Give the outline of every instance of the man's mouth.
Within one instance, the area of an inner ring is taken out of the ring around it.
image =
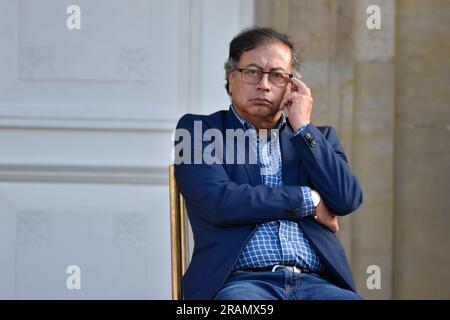
[[[256,104],[267,105],[272,105],[272,102],[269,100],[265,98],[261,97],[254,97],[256,98],[252,98],[250,101]]]

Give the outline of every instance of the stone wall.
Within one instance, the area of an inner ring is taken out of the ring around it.
[[[445,0],[424,1],[420,0],[397,1],[397,51],[395,68],[396,74],[395,160],[395,208],[394,231],[395,236],[394,267],[394,297],[407,299],[423,298],[450,299],[450,280],[449,269],[450,262],[449,237],[450,217],[450,127],[450,39],[449,35],[450,17],[450,2]]]
[[[437,298],[450,298],[450,277],[445,271],[449,269],[450,255],[447,248],[450,238],[447,231],[450,225],[449,198],[445,196],[449,189],[450,143],[446,141],[450,134],[450,73],[449,69],[450,45],[447,34],[450,20],[450,5],[449,1],[341,0],[255,0],[256,23],[261,26],[271,26],[290,35],[301,52],[303,62],[302,79],[311,87],[314,98],[313,123],[328,124],[336,128],[353,169],[360,179],[364,192],[364,203],[357,213],[341,219],[341,230],[339,236],[346,249],[360,293],[368,299]],[[378,5],[381,10],[381,30],[368,30],[366,21],[370,14],[365,11],[369,5]],[[366,284],[369,275],[366,269],[371,266],[379,266],[381,273],[381,289],[369,289]]]

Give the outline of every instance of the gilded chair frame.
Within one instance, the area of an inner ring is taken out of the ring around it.
[[[189,245],[191,241],[192,237],[190,226],[185,207],[185,201],[183,195],[181,194],[177,185],[174,173],[176,169],[172,163],[169,168],[170,209],[171,248],[171,266],[172,288],[172,300],[179,300],[183,299],[182,278],[187,269],[191,256],[190,252],[192,251]]]

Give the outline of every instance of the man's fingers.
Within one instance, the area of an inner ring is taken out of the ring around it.
[[[292,99],[292,94],[290,92],[291,85],[289,83],[289,87],[288,87],[284,96],[280,104],[280,110],[283,110],[286,106]]]
[[[291,92],[293,88],[291,87],[293,86],[291,82],[289,82],[286,88],[285,94],[284,97],[285,97]]]
[[[301,94],[307,95],[307,96],[311,97],[311,92],[310,88],[306,86],[306,84],[300,81],[301,85],[300,88]]]
[[[302,81],[295,77],[292,77],[290,80],[293,85],[300,90],[300,89],[302,82]]]
[[[339,230],[339,225],[337,221],[338,220],[330,222],[328,226],[330,230],[334,233],[337,233]]]
[[[291,86],[291,90],[295,91],[299,91],[299,87],[300,87],[299,83],[299,79],[298,79],[294,77],[290,79],[289,85]]]
[[[339,222],[337,216],[331,212],[328,208],[324,207],[320,209],[319,210],[320,204],[316,209],[316,213],[314,216],[315,220],[320,223],[326,227],[331,231],[336,234],[339,230]]]
[[[294,77],[292,79],[291,77],[291,82],[298,88],[298,92],[301,94],[308,95],[306,96],[311,96],[311,90],[307,87],[305,83],[298,79]]]
[[[337,233],[339,230],[339,223],[337,218],[336,217],[332,219],[334,220],[333,225],[334,233]]]
[[[287,99],[280,104],[280,109],[281,111],[285,109],[286,108],[288,108],[289,111],[289,106],[291,103],[290,99],[287,98]]]

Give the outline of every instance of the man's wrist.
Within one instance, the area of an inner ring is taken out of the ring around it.
[[[320,204],[321,200],[320,194],[316,191],[312,189],[311,190],[311,196],[313,203],[314,208],[318,208],[316,207]]]
[[[315,210],[313,203],[311,191],[311,188],[307,186],[300,186],[303,198],[302,215],[302,217],[305,217],[314,214]]]
[[[294,136],[296,136],[301,133],[306,129],[309,124],[310,123],[300,126],[297,130],[294,130]]]

